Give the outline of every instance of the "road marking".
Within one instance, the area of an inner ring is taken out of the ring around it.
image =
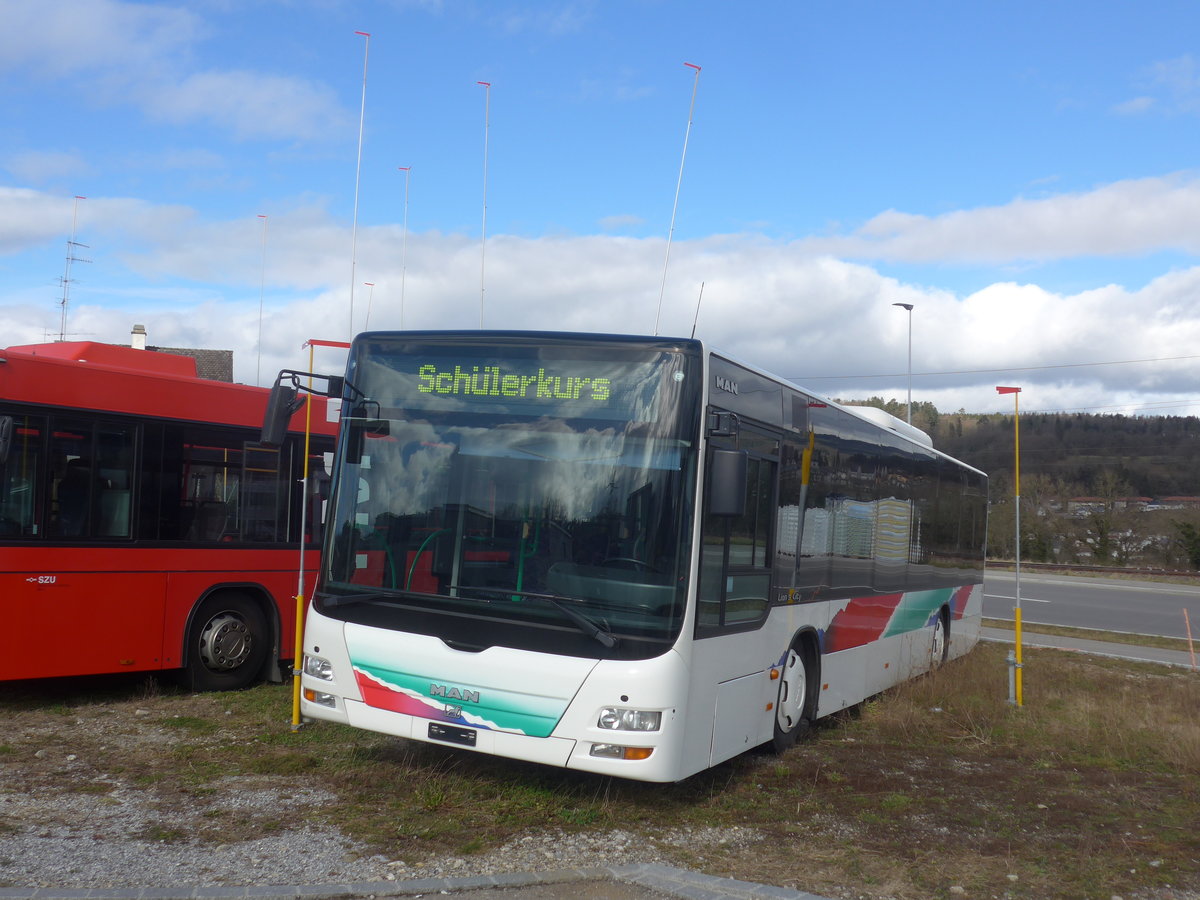
[[[1170,584],[1139,581],[1128,581],[1109,579],[1105,584],[1102,576],[1039,576],[1022,573],[1021,582],[1060,585],[1074,585],[1099,590],[1128,590],[1135,589],[1141,593],[1159,593],[1171,595],[1190,596],[1200,593],[1200,589],[1182,584]],[[1011,572],[988,572],[985,577],[1013,582],[1015,575]]]
[[[984,598],[988,598],[1000,600],[1017,600],[1015,596],[989,594],[985,593]],[[1022,602],[1045,603],[1049,603],[1053,601],[1027,597],[1021,597]]]

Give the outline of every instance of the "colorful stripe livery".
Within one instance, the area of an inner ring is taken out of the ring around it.
[[[883,638],[925,628],[943,605],[948,605],[953,619],[962,619],[973,585],[964,587],[870,596],[852,599],[845,608],[836,613],[823,636],[822,650],[825,654],[862,646]]]
[[[355,662],[354,667],[355,678],[364,700],[369,706],[417,717],[477,728],[543,737],[549,736],[566,708],[566,702],[551,698],[517,694],[498,690],[494,687],[466,688],[452,688],[444,694],[433,694],[440,687],[434,679],[415,674],[373,669]]]
[[[398,656],[390,646],[390,632],[349,624],[345,630],[346,644],[356,683],[367,706],[415,717],[487,730],[539,737],[550,736],[596,660],[581,660],[493,647],[478,653],[465,653],[449,649],[437,638],[407,635],[405,652]]]

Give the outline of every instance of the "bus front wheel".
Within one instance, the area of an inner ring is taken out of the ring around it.
[[[250,597],[240,593],[216,594],[204,600],[197,609],[188,631],[188,640],[184,673],[188,688],[194,691],[240,690],[254,683],[262,670],[270,644],[266,619],[260,607]]]
[[[812,693],[811,686],[815,680],[816,663],[810,646],[805,641],[797,641],[788,650],[781,669],[779,692],[777,700],[772,747],[778,753],[784,752],[809,730],[814,714],[810,697]]]

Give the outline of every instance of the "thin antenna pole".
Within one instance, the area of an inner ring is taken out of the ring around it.
[[[364,330],[369,330],[369,320],[373,298],[373,291],[375,283],[365,282],[363,284],[371,289],[369,293],[368,304],[365,322],[364,325]]]
[[[411,166],[397,168],[405,173],[405,187],[402,246],[402,275],[400,309],[400,329],[404,329],[405,295],[406,265],[407,251],[408,223],[409,185],[411,170]]]
[[[483,193],[481,247],[481,283],[480,316],[480,330],[484,327],[484,316],[485,268],[487,229],[487,192],[488,170],[488,142],[490,123],[490,82],[477,81],[477,84],[485,88],[485,112],[484,135],[483,172]]]
[[[266,259],[268,224],[268,215],[258,214],[258,218],[262,219],[262,257],[260,287],[260,297],[258,327],[258,353],[256,367],[256,385],[261,385],[262,334],[265,284]]]
[[[705,283],[702,282],[699,293],[696,308],[691,336],[694,340],[698,319]]]
[[[654,331],[654,335],[658,334],[670,253],[679,196],[680,192],[689,137],[692,125],[695,102],[701,66],[685,62],[684,65],[695,70],[693,89],[689,111],[686,131],[671,218],[665,257],[662,280]]]
[[[349,337],[353,340],[354,332],[354,297],[356,278],[356,259],[357,225],[364,125],[365,115],[365,101],[367,82],[367,71],[369,52],[369,43],[370,33],[357,31],[354,33],[364,37],[364,58],[361,102],[355,187],[352,232],[352,257],[349,308]]]
[[[69,294],[71,279],[70,275],[72,264],[75,260],[75,247],[82,246],[76,242],[77,224],[77,216],[79,200],[88,198],[75,194],[74,201],[71,236],[68,244],[63,281],[63,296],[61,301],[60,322],[60,331],[59,340],[65,342],[67,313],[69,302]]]

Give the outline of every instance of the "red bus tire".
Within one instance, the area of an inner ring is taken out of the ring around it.
[[[198,605],[188,629],[185,650],[184,682],[188,689],[199,692],[208,691],[241,690],[257,682],[263,670],[271,643],[268,622],[260,606],[245,593],[229,591],[209,596]]]

